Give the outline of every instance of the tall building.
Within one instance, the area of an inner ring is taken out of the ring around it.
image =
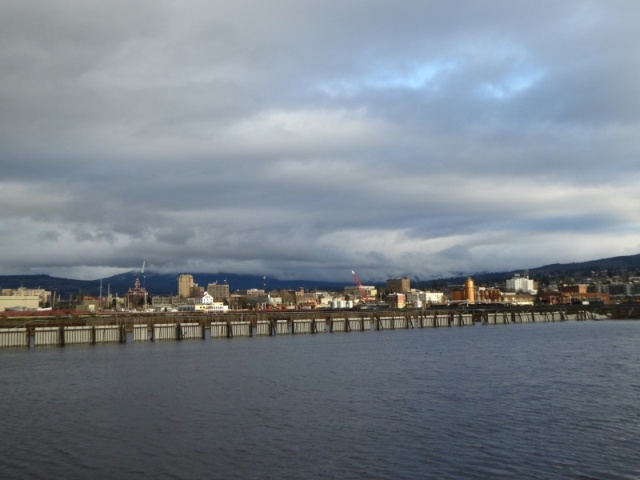
[[[396,278],[387,280],[386,284],[386,288],[388,292],[393,293],[409,293],[411,290],[410,285],[410,281],[409,277],[404,277],[400,278]]]
[[[181,274],[178,279],[178,296],[181,298],[187,298],[191,296],[192,289],[194,285],[193,276],[189,274]]]
[[[219,284],[215,283],[213,284],[208,284],[207,291],[213,298],[216,302],[222,301],[226,299],[229,299],[230,295],[229,285],[225,283],[226,284]]]
[[[533,294],[537,293],[537,288],[534,281],[526,277],[522,277],[517,274],[511,279],[506,279],[506,290],[510,292],[518,292],[529,293]]]

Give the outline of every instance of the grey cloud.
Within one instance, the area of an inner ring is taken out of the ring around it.
[[[425,278],[453,272],[533,267],[546,262],[571,261],[628,253],[637,249],[638,201],[638,79],[640,64],[632,47],[640,38],[633,20],[639,8],[634,2],[392,2],[216,2],[94,2],[91,6],[68,0],[60,2],[11,2],[0,5],[0,169],[0,230],[6,240],[0,250],[8,269],[76,272],[83,275],[130,268],[144,258],[157,270],[221,269],[282,276],[349,279],[352,268],[364,279],[407,273]]]

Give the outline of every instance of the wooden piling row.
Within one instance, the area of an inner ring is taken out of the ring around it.
[[[118,318],[118,324],[106,324],[106,319],[90,319],[86,325],[75,319],[72,325],[48,325],[44,326],[24,325],[13,328],[0,328],[0,347],[61,346],[127,342],[127,332],[131,332],[133,342],[174,340],[205,339],[208,330],[212,339],[241,337],[331,333],[341,333],[460,326],[470,326],[476,323],[483,325],[496,325],[518,323],[531,323],[571,321],[604,320],[606,316],[589,311],[547,311],[539,312],[523,310],[517,311],[503,310],[485,311],[477,310],[473,312],[449,310],[429,312],[424,311],[399,315],[392,312],[380,312],[365,314],[330,314],[323,318],[311,315],[307,317],[284,316],[285,318],[263,317],[259,315],[242,314],[233,316],[181,316],[179,322],[168,323],[169,316],[144,317],[145,323],[139,323],[142,317]]]

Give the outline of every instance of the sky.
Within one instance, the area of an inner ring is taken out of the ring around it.
[[[419,279],[533,268],[552,263],[576,262],[640,253],[640,28],[640,3],[634,0],[519,0],[369,0],[365,1],[219,0],[215,2],[155,0],[6,0],[0,2],[0,274],[46,274],[89,280],[141,268],[160,273],[230,272],[290,279],[349,280],[353,269],[364,282],[407,275]]]

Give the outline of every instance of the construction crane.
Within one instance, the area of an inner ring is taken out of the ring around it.
[[[362,285],[362,284],[355,271],[353,270],[352,269],[352,274],[357,286],[360,293],[361,298],[364,303],[368,303],[369,301],[368,295],[367,295],[365,290]]]

